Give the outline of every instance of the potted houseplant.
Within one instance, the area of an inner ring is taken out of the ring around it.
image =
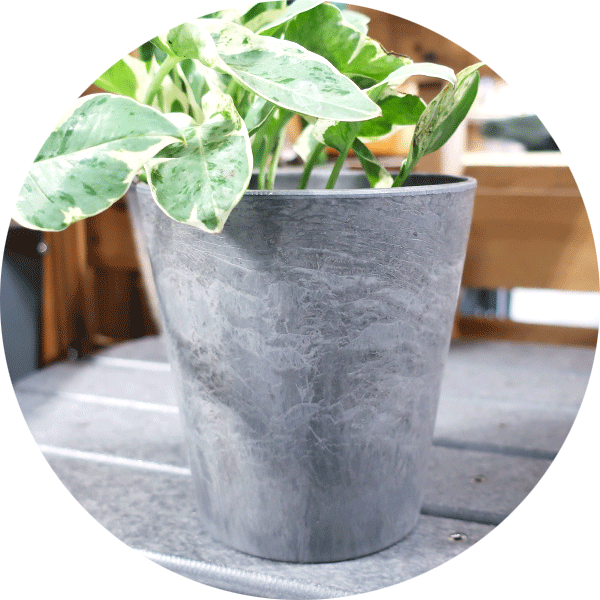
[[[247,552],[274,559],[308,562],[340,560],[375,552],[403,538],[415,524],[421,504],[422,485],[469,230],[475,182],[466,178],[409,175],[419,158],[442,147],[463,120],[477,93],[479,64],[455,75],[450,69],[389,54],[367,34],[362,16],[313,0],[256,4],[246,11],[222,11],[173,28],[115,64],[95,82],[108,92],[82,97],[57,126],[40,151],[23,186],[14,220],[27,227],[56,231],[103,210],[127,193],[148,245],[172,367],[179,384],[180,406],[201,516],[208,530],[218,539]],[[397,175],[388,173],[365,144],[407,125],[416,125],[409,152]],[[275,176],[287,125],[295,113],[303,118],[304,130],[295,146],[305,165],[293,175]],[[418,97],[397,91],[398,86],[415,74],[442,78],[449,83],[427,107]],[[328,146],[339,153],[333,169],[325,175],[316,167]],[[365,173],[344,173],[341,169],[350,149],[359,158]]]

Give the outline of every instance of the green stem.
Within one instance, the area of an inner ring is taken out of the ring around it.
[[[259,167],[259,171],[257,181],[257,189],[261,190],[265,189],[266,171],[269,155],[267,138],[265,137],[261,143],[262,155]]]
[[[340,153],[331,173],[326,185],[326,189],[333,189],[337,181],[337,179],[345,161],[350,150],[351,146],[347,146],[344,151]]]
[[[241,86],[239,84],[233,77],[230,77],[230,79],[226,86],[225,93],[226,94],[232,97],[233,97],[234,93],[236,93]]]
[[[325,147],[325,145],[321,143],[318,143],[308,156],[299,184],[298,189],[305,189],[309,179],[312,171],[314,167],[317,163],[322,152]]]
[[[258,178],[258,183],[259,189],[270,189],[265,186],[269,184],[266,180],[266,175],[269,159],[272,155],[271,165],[269,171],[269,181],[274,180],[279,155],[285,136],[285,126],[293,115],[290,111],[279,109],[279,113],[267,124],[267,131],[264,132],[264,146],[261,146],[263,152],[261,157]]]
[[[280,156],[285,143],[286,136],[286,132],[285,128],[280,131],[278,141],[272,156],[271,162],[269,168],[266,189],[272,190],[274,186],[274,181],[276,174]]]
[[[400,187],[405,181],[410,173],[412,169],[413,165],[410,164],[408,159],[410,155],[406,158],[402,162],[400,170],[397,176],[392,183],[392,187]]]
[[[333,189],[335,185],[340,172],[351,148],[354,141],[360,131],[362,126],[362,122],[349,123],[346,138],[349,142],[346,146],[340,153],[331,174],[326,186],[326,189]]]
[[[154,77],[146,93],[144,100],[144,104],[151,105],[156,95],[157,94],[164,79],[180,60],[179,57],[167,56]]]

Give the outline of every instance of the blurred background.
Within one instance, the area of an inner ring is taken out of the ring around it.
[[[484,67],[477,101],[466,121],[442,150],[423,158],[415,171],[467,175],[478,179],[478,191],[460,297],[453,330],[453,339],[492,339],[553,344],[596,346],[599,319],[598,266],[592,233],[583,202],[570,171],[553,139],[530,107],[523,105],[518,96],[492,69]],[[9,372],[14,382],[35,369],[59,361],[79,358],[116,343],[161,332],[153,288],[143,256],[138,254],[126,204],[121,199],[111,209],[58,233],[32,232],[11,222],[4,253],[0,291],[2,330]],[[437,62],[459,71],[478,59],[448,40],[412,22],[373,10],[351,6],[371,17],[369,33],[389,51],[407,55],[415,62]],[[391,171],[398,167],[407,152],[412,131],[408,129],[369,147]],[[405,92],[419,93],[427,103],[441,90],[442,84],[436,80],[412,78],[405,86]],[[296,133],[293,123],[288,133],[292,141]],[[359,167],[350,156],[349,167]],[[85,93],[100,91],[92,85]]]

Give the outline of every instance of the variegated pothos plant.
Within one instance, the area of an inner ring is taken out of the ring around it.
[[[107,92],[82,97],[55,128],[36,157],[17,201],[15,220],[28,228],[56,231],[103,210],[122,197],[137,174],[146,179],[156,202],[172,218],[210,232],[220,233],[229,214],[247,190],[253,168],[258,171],[259,187],[272,188],[288,122],[297,113],[306,125],[294,148],[305,164],[301,188],[328,146],[340,152],[326,187],[333,187],[347,155],[353,149],[373,187],[400,186],[421,157],[440,148],[452,135],[469,110],[477,92],[479,63],[455,75],[450,68],[428,63],[413,63],[409,58],[389,53],[367,35],[367,19],[362,15],[316,0],[256,3],[245,10],[226,10],[180,25],[139,48],[138,56],[127,55],[98,78],[96,85]],[[394,179],[365,145],[412,124],[415,128],[410,151]],[[399,86],[414,75],[437,77],[449,83],[428,106],[418,97],[397,91]]]

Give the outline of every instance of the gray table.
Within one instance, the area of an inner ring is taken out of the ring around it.
[[[525,497],[542,476],[567,436],[585,392],[593,361],[594,349],[481,342],[452,345],[442,390],[422,515],[415,530],[403,541],[379,553],[356,560],[332,564],[300,565],[274,562],[242,554],[210,539],[197,522],[171,376],[161,338],[151,337],[117,346],[86,360],[58,364],[35,373],[18,382],[15,389],[26,420],[45,457],[68,489],[93,517],[125,543],[161,565],[203,583],[236,592],[272,598],[326,598],[366,592],[398,583],[434,568],[470,547],[498,525]]]

